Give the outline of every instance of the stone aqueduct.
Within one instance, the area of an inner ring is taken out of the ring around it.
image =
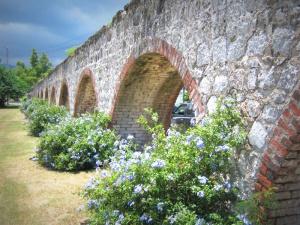
[[[237,170],[241,177],[240,186],[246,190],[262,190],[272,185],[278,187],[277,196],[280,203],[278,208],[271,213],[273,224],[300,224],[300,85],[299,81],[300,69],[300,2],[296,0],[186,0],[134,0],[117,13],[109,26],[105,26],[77,49],[74,56],[68,58],[55,68],[51,75],[42,81],[32,90],[31,95],[46,99],[56,104],[64,105],[75,115],[96,109],[109,113],[113,119],[113,125],[121,135],[134,134],[138,140],[144,141],[147,137],[135,121],[145,107],[151,107],[158,111],[162,122],[168,128],[172,108],[180,89],[184,86],[188,91],[199,119],[213,109],[216,99],[221,96],[228,96],[236,98],[243,113],[246,117],[249,131],[249,146],[236,157],[238,163]]]

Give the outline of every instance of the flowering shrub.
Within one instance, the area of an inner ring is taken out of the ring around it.
[[[29,129],[32,135],[36,136],[40,136],[41,132],[42,132],[46,129],[49,124],[57,124],[64,118],[68,115],[67,111],[64,107],[52,105],[47,102],[43,100],[37,99],[30,99],[28,100],[23,102],[21,109],[24,113],[25,115],[28,119],[29,125]]]
[[[102,113],[96,113],[92,115],[87,114],[77,118],[67,118],[58,124],[50,126],[48,130],[42,135],[37,153],[38,158],[40,163],[48,167],[59,170],[76,171],[78,170],[89,169],[100,165],[104,159],[108,159],[112,153],[113,145],[117,138],[114,132],[108,129],[107,128],[110,118]]]
[[[27,109],[32,103],[32,99],[25,96],[26,97],[22,97],[20,100],[22,101],[20,101],[21,103],[20,108],[21,112],[23,112],[27,118]]]
[[[216,224],[221,225],[244,224],[243,219],[234,212],[233,207],[239,198],[239,191],[232,176],[230,176],[233,164],[232,157],[237,148],[243,144],[246,136],[239,113],[227,105],[223,106],[219,105],[215,113],[203,120],[202,126],[198,125],[189,129],[184,134],[170,128],[166,135],[162,125],[157,123],[159,116],[148,109],[148,119],[140,117],[139,121],[153,136],[152,144],[144,147],[142,152],[134,150],[130,141],[124,139],[121,145],[117,143],[114,156],[110,158],[110,167],[106,170],[97,169],[97,175],[85,186],[84,195],[88,201],[87,205],[91,215],[91,224],[174,224],[182,225],[187,224],[193,225]]]

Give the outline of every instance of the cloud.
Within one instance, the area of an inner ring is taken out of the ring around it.
[[[9,22],[5,23],[0,23],[0,32],[2,35],[0,36],[0,40],[2,43],[6,41],[11,43],[10,38],[17,39],[19,38],[22,39],[29,37],[35,39],[45,40],[52,42],[60,42],[65,40],[65,38],[57,34],[50,32],[46,27],[40,26],[34,24],[15,22]],[[10,37],[8,39],[4,38],[6,37]]]
[[[107,23],[112,16],[111,17],[111,12],[106,13],[100,6],[96,9],[85,11],[81,8],[77,6],[73,6],[71,7],[66,9],[62,9],[60,12],[61,16],[63,16],[65,20],[70,21],[68,22],[76,23],[77,31],[79,33],[93,33],[97,31],[103,25]]]
[[[53,45],[62,42],[66,40],[63,36],[56,34],[50,31],[45,27],[39,26],[34,24],[14,22],[9,22],[7,23],[0,23],[0,34],[1,32],[0,41],[0,49],[3,49],[0,52],[0,56],[3,60],[5,57],[5,53],[4,48],[8,47],[9,51],[9,55],[13,56],[15,57],[10,59],[10,63],[13,64],[17,61],[17,57],[20,60],[24,60],[24,58],[28,58],[30,56],[32,48],[36,48],[38,51],[42,51],[47,45]]]
[[[23,60],[28,58],[31,54],[31,49],[35,48],[40,52],[46,52],[53,63],[55,65],[65,58],[65,50],[73,46],[81,44],[90,36],[101,28],[102,25],[106,24],[110,21],[117,10],[122,8],[130,0],[109,0],[111,1],[99,0],[84,1],[80,0],[58,0],[46,1],[30,0],[26,1],[12,0],[0,0],[0,58],[5,59],[5,48],[8,47],[11,58],[12,64],[18,59]]]

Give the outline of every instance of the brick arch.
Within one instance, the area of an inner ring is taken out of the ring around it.
[[[56,90],[54,86],[53,86],[51,90],[50,101],[50,103],[55,104],[56,104]]]
[[[299,214],[300,210],[300,85],[293,93],[290,101],[283,111],[273,131],[273,135],[270,139],[266,151],[264,152],[257,176],[257,181],[255,185],[256,191],[262,191],[271,186],[275,188],[275,195],[278,202],[278,208],[269,213],[270,224],[278,225],[279,224],[299,224],[300,218]]]
[[[49,100],[48,91],[48,87],[46,87],[45,92],[45,97],[44,95],[45,100],[49,101],[47,100]]]
[[[68,86],[66,80],[64,80],[61,85],[60,92],[59,101],[59,105],[61,106],[65,106],[69,111],[70,106],[69,99],[69,95]]]
[[[93,112],[97,107],[97,96],[95,86],[95,79],[90,69],[84,69],[84,70],[81,75],[77,86],[74,110],[74,116],[77,116],[83,113],[89,112]]]
[[[146,135],[143,129],[136,124],[136,120],[141,113],[142,115],[144,107],[149,107],[153,108],[159,113],[160,119],[166,129],[169,127],[170,123],[172,109],[181,88],[185,87],[189,94],[194,106],[198,119],[204,115],[204,108],[202,105],[200,95],[197,89],[197,82],[192,77],[187,67],[181,54],[174,48],[164,41],[159,39],[148,39],[136,48],[128,59],[119,77],[117,84],[112,106],[110,113],[112,117],[112,124],[123,137],[129,134],[134,134],[140,143],[145,143],[151,138]]]

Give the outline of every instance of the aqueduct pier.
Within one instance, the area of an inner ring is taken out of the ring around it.
[[[262,190],[272,185],[278,188],[276,195],[279,202],[279,208],[270,213],[270,221],[274,224],[300,224],[300,85],[299,81],[300,61],[300,2],[296,0],[186,0],[134,0],[117,13],[109,26],[105,26],[77,49],[74,56],[68,58],[55,68],[51,75],[39,83],[32,91],[30,95],[46,99],[55,104],[64,105],[75,115],[96,109],[104,111],[112,116],[114,126],[121,135],[134,134],[138,140],[142,141],[146,139],[145,133],[135,122],[145,107],[152,107],[157,111],[165,127],[169,127],[171,111],[179,91],[183,87],[187,88],[198,118],[213,110],[217,98],[221,96],[236,98],[240,108],[246,117],[249,131],[248,140],[249,146],[237,156],[237,170],[241,177],[240,186],[246,190]]]

